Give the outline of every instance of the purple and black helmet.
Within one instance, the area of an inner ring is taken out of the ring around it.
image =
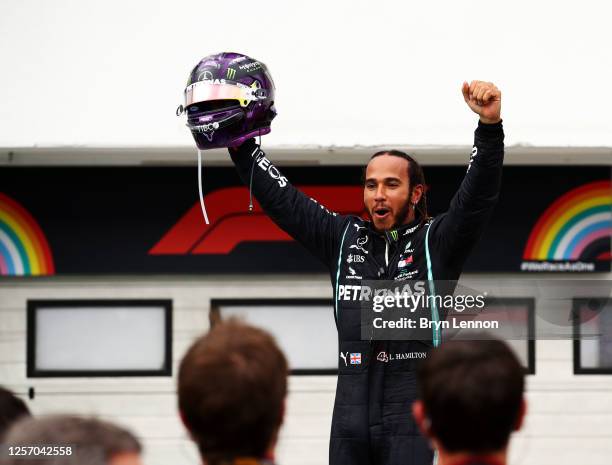
[[[190,74],[185,92],[185,104],[178,107],[177,114],[186,113],[188,126],[199,149],[207,149],[238,146],[248,139],[260,135],[269,134],[271,122],[276,115],[274,104],[274,83],[265,65],[257,60],[238,53],[225,52],[204,57],[196,66]]]

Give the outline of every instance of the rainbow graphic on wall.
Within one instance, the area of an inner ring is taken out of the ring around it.
[[[20,276],[53,275],[55,271],[52,257],[49,245],[41,229],[35,219],[17,202],[4,194],[0,193],[0,276]]]
[[[541,216],[532,230],[523,254],[523,260],[575,260],[594,261],[611,259],[612,217],[612,184],[610,180],[589,183],[568,192],[556,200]]]

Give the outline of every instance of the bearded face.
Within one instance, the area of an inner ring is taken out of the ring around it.
[[[366,169],[364,189],[364,204],[372,220],[374,227],[378,232],[392,229],[397,226],[411,222],[414,218],[414,212],[410,204],[418,202],[417,195],[420,199],[420,193],[411,189],[408,174],[408,161],[400,157],[389,155],[380,155],[371,160]]]

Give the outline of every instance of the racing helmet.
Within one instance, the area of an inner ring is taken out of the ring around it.
[[[188,126],[199,150],[216,148],[238,146],[248,139],[260,135],[268,134],[271,130],[271,121],[276,115],[274,104],[274,84],[265,64],[240,53],[223,52],[205,57],[191,71],[184,93],[185,103],[177,108],[177,115],[186,114]]]

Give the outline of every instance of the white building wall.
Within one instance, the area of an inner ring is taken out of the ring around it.
[[[30,385],[36,388],[36,399],[26,401],[36,415],[67,411],[83,414],[95,414],[128,426],[143,439],[146,451],[146,465],[192,465],[198,462],[196,449],[187,438],[176,411],[175,378],[124,378],[26,379],[26,299],[109,298],[160,298],[173,300],[174,311],[173,358],[175,367],[192,340],[208,328],[209,301],[213,298],[331,298],[331,288],[325,275],[289,276],[236,276],[229,278],[160,277],[148,279],[130,278],[84,278],[14,279],[0,281],[0,382],[25,397]],[[577,376],[573,374],[572,346],[570,341],[538,341],[536,345],[536,375],[528,377],[528,414],[524,430],[515,435],[511,448],[511,465],[608,465],[612,449],[612,376]],[[336,380],[336,376],[292,376],[290,382],[287,415],[278,447],[278,463],[285,465],[326,465],[331,416]],[[305,334],[305,343],[317,342]],[[334,325],[333,316],[330,311],[329,324]]]
[[[483,0],[418,2],[349,0],[296,2],[208,1],[197,0],[157,1],[4,0],[0,5],[0,147],[74,145],[97,146],[193,146],[191,137],[175,116],[189,71],[203,55],[223,51],[238,51],[257,57],[269,66],[277,86],[278,115],[267,145],[357,145],[470,144],[476,118],[464,104],[459,88],[464,80],[478,79],[496,82],[503,93],[503,108],[508,144],[595,146],[612,146],[612,122],[607,111],[612,100],[609,20],[612,10],[609,1],[521,0],[494,2]]]

